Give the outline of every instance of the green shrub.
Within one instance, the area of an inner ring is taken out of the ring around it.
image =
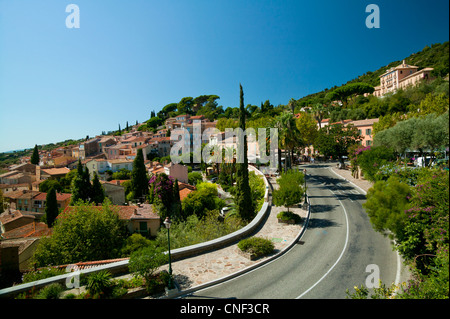
[[[112,292],[114,284],[112,280],[112,276],[111,273],[105,270],[93,273],[88,277],[87,289],[90,295],[94,298],[104,298],[109,297]]]
[[[32,271],[27,273],[23,275],[22,282],[22,283],[26,283],[44,279],[55,276],[61,275],[65,273],[65,269],[60,269],[48,267],[35,271]]]
[[[121,252],[123,257],[129,257],[133,252],[145,247],[149,246],[151,245],[151,241],[140,234],[139,233],[135,233],[131,235],[126,239],[126,241],[125,245],[122,249]]]
[[[49,285],[42,288],[36,296],[36,299],[59,299],[59,298],[61,294],[63,290],[64,292],[64,288],[61,284],[55,283]]]
[[[298,215],[294,213],[285,211],[281,211],[277,216],[277,218],[282,220],[285,221],[294,220],[294,221],[296,224],[301,222],[302,220],[302,218]]]
[[[238,244],[238,247],[241,251],[246,252],[248,252],[252,254],[257,258],[271,253],[274,249],[274,244],[269,240],[264,238],[256,237],[252,237],[241,240]]]
[[[149,246],[136,251],[131,254],[129,262],[129,268],[130,272],[135,273],[134,275],[143,277],[145,280],[145,284],[148,286],[153,278],[155,273],[159,267],[167,263],[168,259],[168,255],[166,255],[163,248],[158,248],[151,246]]]
[[[146,289],[149,294],[153,294],[163,292],[166,286],[167,288],[169,281],[170,274],[166,271],[164,270],[159,273],[151,278],[150,277],[146,283]]]

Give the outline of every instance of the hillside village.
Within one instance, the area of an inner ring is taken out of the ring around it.
[[[195,137],[193,127],[195,121],[201,125],[202,143],[214,143],[217,134],[225,134],[219,131],[205,139],[203,134],[207,129],[216,128],[220,119],[186,113],[165,117],[164,122],[149,130],[146,123],[138,123],[119,133],[90,137],[78,144],[63,146],[50,150],[39,150],[39,163],[31,164],[31,156],[22,156],[18,164],[10,165],[5,172],[0,175],[0,189],[2,196],[3,212],[0,216],[1,254],[0,265],[8,264],[13,260],[22,273],[35,267],[29,263],[41,238],[52,235],[52,229],[42,219],[45,214],[48,181],[55,181],[62,185],[56,196],[59,212],[70,212],[73,208],[70,182],[80,163],[89,173],[90,180],[98,178],[102,186],[105,196],[118,209],[119,217],[126,225],[129,234],[138,233],[148,237],[156,237],[163,221],[157,209],[144,198],[132,198],[128,197],[129,176],[138,153],[142,151],[146,172],[150,178],[163,173],[177,181],[180,201],[182,201],[197,190],[196,183],[190,177],[192,172],[200,173],[205,181],[215,177],[214,182],[218,178],[216,168],[212,165],[203,171],[194,165],[171,163],[170,158],[170,150],[175,142],[170,137],[171,133],[178,128],[186,129],[190,136],[191,145]],[[374,96],[380,99],[401,90],[416,86],[421,83],[434,80],[433,68],[410,65],[403,60],[400,64],[389,69],[379,76],[379,85],[374,87],[372,92],[360,94],[365,97]],[[362,146],[373,147],[374,133],[374,125],[380,122],[380,118],[346,119],[335,121],[327,113],[323,116],[312,105],[299,104],[295,107],[294,118],[299,119],[305,113],[313,114],[314,122],[318,130],[337,123],[347,126],[355,127],[360,137],[358,143]],[[330,158],[320,153],[320,149],[309,144],[296,151],[296,162],[306,162]],[[288,147],[283,145],[284,162],[287,158]],[[333,104],[342,107],[343,101],[334,99]],[[101,211],[102,205],[94,205]]]

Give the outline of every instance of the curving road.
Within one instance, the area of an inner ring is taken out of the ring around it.
[[[382,283],[391,284],[396,280],[398,262],[396,252],[392,250],[390,240],[373,230],[369,220],[361,205],[366,197],[356,188],[333,173],[326,164],[307,165],[307,184],[311,207],[311,214],[307,230],[295,246],[279,258],[263,266],[243,275],[215,286],[198,291],[183,298],[215,298],[276,299],[311,298],[318,299],[346,297],[346,290],[365,283],[368,276],[376,274],[373,269],[378,269]]]

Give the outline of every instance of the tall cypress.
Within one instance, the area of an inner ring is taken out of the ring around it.
[[[52,187],[48,192],[46,196],[46,202],[45,209],[46,219],[48,227],[52,227],[59,213],[59,210],[57,204],[57,197],[55,189]]]
[[[255,214],[255,208],[252,199],[251,190],[249,184],[248,170],[247,145],[247,136],[239,133],[238,140],[238,145],[243,142],[243,154],[240,154],[238,146],[236,180],[236,189],[235,202],[238,214],[245,220],[251,220]],[[239,126],[245,134],[245,111],[242,85],[240,85],[240,97],[239,120]]]
[[[40,158],[39,156],[38,147],[39,146],[35,145],[30,161],[32,163],[30,164],[39,165]]]
[[[142,149],[138,149],[137,154],[134,160],[131,175],[131,188],[134,195],[134,199],[145,199],[145,197],[149,192],[149,183],[148,185],[149,180],[147,176],[147,172],[145,167],[143,153]]]
[[[103,203],[103,202],[105,198],[105,193],[101,184],[98,178],[98,177],[97,173],[94,173],[94,177],[92,183],[91,193],[92,201],[98,205],[99,204]]]
[[[174,206],[173,211],[174,209],[174,215],[177,216],[177,217],[182,215],[182,209],[179,191],[178,179],[175,179],[173,186],[173,190]]]
[[[78,200],[89,201],[92,197],[91,191],[92,187],[90,183],[89,172],[87,166],[83,171],[83,166],[80,159],[79,159],[77,167],[77,174],[72,181],[71,190],[72,193],[71,204],[75,204]]]

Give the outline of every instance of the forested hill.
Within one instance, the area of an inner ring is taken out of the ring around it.
[[[394,67],[402,63],[402,60],[404,59],[407,64],[417,66],[421,69],[427,67],[435,68],[434,69],[432,76],[438,76],[445,77],[449,72],[449,42],[447,42],[434,44],[427,46],[422,50],[398,61],[394,61],[383,67],[382,67],[375,71],[369,71],[358,77],[349,81],[342,85],[358,82],[363,82],[375,86],[379,85],[379,76],[386,72],[389,68]],[[327,93],[337,88],[338,86],[311,94],[299,99],[299,103],[305,102],[308,100],[324,98]]]

